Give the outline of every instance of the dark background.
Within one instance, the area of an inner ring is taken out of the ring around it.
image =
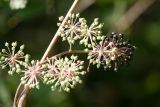
[[[32,90],[29,96],[27,107],[160,107],[160,1],[158,0],[141,14],[136,21],[135,20],[132,26],[131,26],[123,32],[132,42],[137,48],[134,54],[133,60],[130,63],[130,65],[124,66],[117,72],[110,70],[105,71],[102,69],[96,69],[96,67],[91,67],[90,71],[83,79],[83,84],[78,86],[69,93],[61,92],[52,92],[48,86],[41,85],[40,90]],[[25,44],[25,51],[31,55],[33,59],[40,59],[56,31],[57,29],[56,24],[60,15],[65,15],[73,1],[74,0],[28,0],[28,3],[25,9],[19,10],[11,10],[8,3],[4,0],[0,0],[0,48],[3,49],[5,41],[9,42],[18,41],[19,44]],[[81,17],[85,17],[88,21],[88,23],[92,22],[95,17],[100,18],[100,22],[104,23],[103,34],[106,34],[112,31],[115,31],[114,26],[118,21],[125,13],[138,0],[96,0],[96,2],[84,9],[81,13]],[[8,76],[6,71],[0,71],[0,104],[5,105],[7,107],[11,107],[12,101],[17,87],[20,81],[17,75],[12,76]],[[58,53],[68,48],[68,45],[59,41],[56,46],[57,47],[53,50],[52,54]]]

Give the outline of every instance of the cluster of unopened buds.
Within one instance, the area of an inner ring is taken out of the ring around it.
[[[79,60],[78,57],[73,54],[76,53],[81,53],[88,54],[87,60],[89,61],[89,65],[93,64],[97,66],[97,68],[103,67],[105,69],[109,69],[117,71],[119,67],[125,63],[128,63],[132,57],[135,47],[131,45],[129,41],[123,41],[123,34],[113,33],[103,36],[101,30],[104,25],[100,23],[97,17],[89,27],[85,18],[80,18],[80,14],[70,14],[68,19],[65,24],[60,31],[59,34],[63,41],[68,41],[69,45],[69,50],[46,59],[45,61],[41,62],[38,60],[30,60],[29,54],[24,54],[23,50],[25,45],[20,46],[18,50],[17,46],[17,42],[14,42],[10,45],[9,43],[5,43],[6,49],[2,49],[0,53],[0,64],[3,70],[8,66],[9,68],[8,72],[11,76],[12,74],[17,73],[22,75],[21,79],[21,83],[30,88],[35,88],[39,89],[39,84],[41,80],[45,84],[50,85],[52,90],[58,89],[63,90],[69,92],[71,88],[74,88],[77,84],[82,83],[81,77],[87,73],[84,66],[84,61]],[[85,48],[81,50],[76,50],[72,49],[72,45],[78,43]],[[61,16],[59,19],[60,23],[56,24],[61,27],[61,22],[65,19]],[[72,55],[69,57],[65,57],[66,54]]]

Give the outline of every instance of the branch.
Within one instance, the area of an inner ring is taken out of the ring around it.
[[[85,54],[89,53],[89,51],[77,50],[73,50],[69,51],[65,51],[61,53],[55,55],[47,59],[40,63],[43,64],[47,62],[47,61],[55,57],[60,57],[67,54],[71,54],[75,53],[80,54],[81,53]]]
[[[65,51],[50,58],[57,57],[59,57],[67,54],[78,53],[78,54],[83,53],[84,53],[84,54],[89,52],[90,51],[77,50],[73,50],[69,51]]]

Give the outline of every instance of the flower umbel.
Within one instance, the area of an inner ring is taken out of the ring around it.
[[[96,40],[101,40],[102,38],[101,33],[101,29],[103,26],[103,24],[101,23],[99,23],[99,19],[97,18],[95,18],[92,24],[89,26],[85,23],[81,24],[84,25],[82,27],[82,31],[81,38],[82,38],[80,42],[80,44],[84,44],[86,46],[90,48],[91,47],[95,45]],[[86,22],[88,21],[84,21],[82,22]]]
[[[100,43],[95,46],[94,46],[93,50],[89,53],[88,59],[90,59],[90,63],[97,64],[97,67],[100,67],[100,65],[103,65],[105,69],[106,68],[114,68],[115,71],[117,71],[118,67],[124,63],[126,63],[131,59],[134,48],[134,46],[133,46],[127,41],[123,41],[123,35],[121,34],[113,33],[108,37],[104,38]]]
[[[26,67],[27,68],[23,71],[24,73],[24,75],[21,79],[22,83],[26,86],[29,86],[31,88],[35,88],[39,89],[39,79],[44,78],[42,76],[42,72],[45,68],[41,66],[39,61],[36,61],[32,60],[30,65]]]
[[[101,29],[103,26],[103,24],[100,24],[98,20],[100,19],[96,18],[95,18],[93,22],[89,27],[87,24],[87,20],[86,22],[85,18],[81,18],[80,19],[79,14],[71,14],[70,13],[69,18],[65,24],[62,28],[60,34],[59,34],[62,38],[63,42],[65,40],[67,40],[70,46],[70,50],[71,50],[71,46],[75,43],[76,40],[80,39],[80,44],[84,44],[86,47],[90,47],[93,46],[95,41],[97,40],[101,40]],[[59,20],[62,21],[63,21],[63,17],[60,17]],[[62,25],[60,24],[62,23],[58,23],[58,26]]]
[[[76,40],[80,38],[81,30],[81,18],[79,18],[79,14],[71,14],[70,13],[69,18],[66,23],[65,26],[63,26],[61,30],[60,35],[62,37],[63,41],[66,40],[67,40],[70,45],[70,49],[71,49],[71,45],[75,43],[75,39]],[[59,21],[63,21],[63,16],[61,16],[60,18],[59,16]],[[61,23],[56,24],[59,26],[60,26]]]
[[[7,68],[5,67],[9,66],[10,70],[7,72],[11,75],[15,72],[19,73],[21,70],[20,66],[22,66],[27,60],[28,62],[28,57],[29,59],[28,55],[25,56],[23,51],[24,49],[24,45],[21,45],[18,51],[16,51],[17,43],[18,42],[13,42],[11,45],[11,50],[10,47],[9,43],[5,42],[7,43],[5,43],[6,49],[2,49],[2,51],[0,53],[0,63],[2,67],[2,69]]]
[[[48,60],[48,65],[47,63],[48,69],[49,70],[45,73],[44,71],[44,75],[45,81],[43,81],[47,84],[51,84],[52,86],[51,85],[52,90],[55,90],[57,86],[58,88],[59,86],[60,90],[63,90],[69,92],[70,90],[70,88],[74,88],[77,83],[82,83],[82,80],[80,79],[80,75],[83,75],[87,72],[83,71],[82,72],[83,66],[84,61],[82,61],[78,60],[77,56],[71,56],[71,59],[67,58],[67,57],[59,59],[55,58],[54,58],[50,60]]]

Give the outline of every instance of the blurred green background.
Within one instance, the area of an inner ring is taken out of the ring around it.
[[[91,67],[90,71],[83,79],[83,84],[78,86],[69,93],[61,92],[51,92],[49,87],[42,85],[40,90],[32,90],[29,96],[27,107],[96,107],[160,107],[160,0],[156,0],[154,4],[150,6],[147,10],[140,15],[136,21],[124,32],[127,37],[131,39],[132,43],[137,47],[136,51],[134,53],[134,57],[130,64],[131,65],[124,66],[116,72],[110,70],[104,71],[103,69],[99,69],[95,70],[95,67]],[[74,0],[28,0],[28,2],[25,9],[16,10],[12,10],[9,6],[9,1],[4,0],[0,0],[0,49],[4,48],[4,44],[7,40],[7,42],[18,41],[19,44],[25,44],[26,46],[25,51],[30,54],[31,54],[33,59],[40,59],[56,31],[57,29],[56,24],[60,15],[65,15],[73,1]],[[100,22],[104,23],[103,34],[106,34],[112,31],[115,31],[114,26],[118,21],[126,12],[129,8],[133,6],[138,0],[97,0],[92,4],[92,0],[86,0],[89,5],[84,6],[84,5],[79,6],[81,13],[81,17],[85,17],[89,23],[93,21],[92,17],[93,18],[100,17]],[[12,76],[8,76],[6,71],[2,71],[0,74],[0,104],[4,105],[7,107],[11,107],[14,94],[19,83],[19,76],[16,75]],[[59,40],[56,47],[52,54],[58,53],[68,48],[68,45],[62,44]],[[136,13],[132,13],[133,15]]]

